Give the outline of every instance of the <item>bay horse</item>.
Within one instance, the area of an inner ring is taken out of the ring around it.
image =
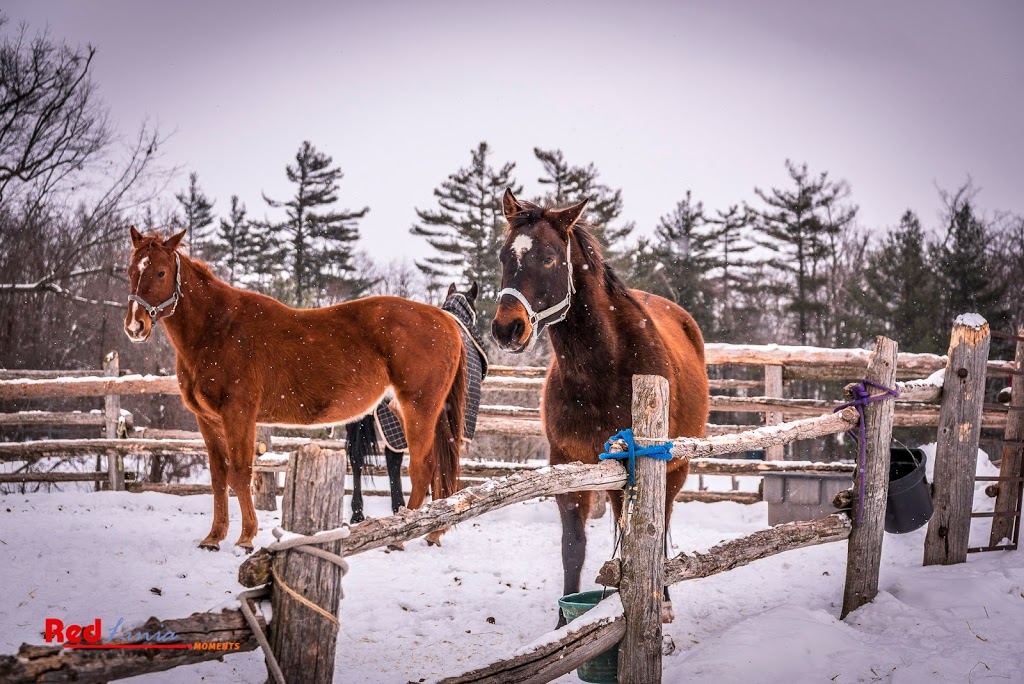
[[[703,437],[709,410],[709,395],[702,334],[693,318],[679,304],[643,291],[629,289],[603,259],[591,226],[580,220],[587,201],[562,209],[548,209],[515,198],[509,189],[503,196],[503,210],[508,223],[501,254],[502,278],[497,311],[492,324],[492,336],[503,349],[517,354],[533,346],[546,329],[553,350],[543,392],[542,417],[553,465],[571,462],[597,463],[605,441],[616,432],[631,426],[632,376],[639,373],[666,376],[670,389],[670,434],[674,436]],[[586,548],[586,522],[592,501],[591,491],[556,495],[562,526],[563,593],[578,593]],[[686,460],[673,459],[667,463],[666,530],[675,495],[681,490],[689,470]],[[608,492],[617,518],[622,511],[623,492]],[[662,619],[672,620],[671,600],[665,587]]]
[[[142,235],[133,226],[130,231],[133,249],[128,270],[131,292],[123,329],[132,342],[146,342],[156,322],[161,321],[176,352],[176,372],[183,403],[195,414],[208,451],[214,499],[214,516],[210,532],[198,546],[216,551],[228,531],[228,486],[236,493],[242,516],[242,529],[236,545],[250,551],[258,526],[251,491],[257,423],[285,425],[314,425],[344,422],[369,412],[386,393],[393,393],[410,444],[411,508],[419,507],[436,475],[441,497],[457,491],[465,395],[465,350],[457,323],[439,308],[394,297],[371,297],[322,308],[303,310],[291,308],[268,296],[235,288],[216,277],[207,265],[178,251],[184,231],[165,239],[156,234]],[[444,531],[435,531],[427,538],[437,540]]]
[[[392,512],[397,513],[405,504],[401,478],[401,469],[404,453],[408,452],[408,440],[395,416],[390,400],[384,399],[371,413],[346,425],[346,449],[353,476],[353,493],[351,501],[351,525],[365,520],[362,492],[363,469],[370,461],[379,466],[380,447],[378,442],[383,440],[385,463],[388,476]],[[467,395],[464,410],[464,442],[468,444],[474,438],[479,410],[482,381],[487,372],[489,363],[477,325],[476,303],[479,289],[474,281],[465,292],[459,292],[454,283],[450,286],[441,309],[451,315],[460,326],[467,353],[466,373]],[[402,548],[400,544],[392,544],[392,548]],[[379,431],[381,440],[377,436]]]

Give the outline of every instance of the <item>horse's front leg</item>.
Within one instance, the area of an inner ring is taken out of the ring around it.
[[[579,592],[582,568],[585,560],[587,539],[585,525],[592,502],[592,497],[589,491],[555,495],[562,524],[563,595],[567,595]],[[566,624],[565,616],[559,612],[558,628]]]
[[[219,422],[197,416],[197,420],[207,448],[214,502],[214,514],[209,534],[199,544],[200,548],[214,551],[219,550],[219,544],[226,536],[229,522],[228,518],[227,453],[224,436]]]
[[[254,448],[256,433],[255,411],[251,411],[247,417],[242,417],[247,413],[236,408],[224,412],[223,416],[232,416],[231,420],[224,420],[224,431],[227,448],[227,483],[235,493],[239,503],[242,519],[242,531],[235,545],[251,552],[253,549],[253,540],[258,531],[258,522],[253,501],[252,490],[253,467],[255,456]]]

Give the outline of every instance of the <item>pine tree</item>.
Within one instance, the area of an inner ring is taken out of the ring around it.
[[[212,210],[215,202],[209,199],[198,184],[198,174],[193,171],[189,177],[189,185],[186,191],[175,194],[175,198],[181,206],[184,216],[181,227],[187,230],[186,237],[189,253],[196,256],[206,258],[210,251],[208,227],[214,222],[214,216]]]
[[[416,262],[417,267],[436,285],[447,287],[444,281],[458,280],[464,286],[476,281],[480,288],[479,302],[483,307],[481,313],[485,319],[491,315],[501,277],[501,268],[498,256],[503,239],[505,221],[502,209],[502,196],[506,188],[512,188],[513,193],[521,192],[521,187],[516,187],[513,175],[515,163],[507,163],[496,169],[489,164],[490,147],[483,141],[471,153],[470,165],[453,172],[434,192],[439,209],[415,209],[419,220],[409,231],[414,235],[424,237],[437,254]]]
[[[733,205],[724,211],[716,210],[715,218],[709,218],[706,239],[710,263],[715,272],[711,277],[716,295],[715,317],[718,336],[724,341],[734,341],[740,333],[739,321],[744,292],[752,286],[748,272],[749,263],[747,254],[754,248],[744,234],[755,220],[750,208]]]
[[[881,245],[869,253],[860,291],[856,297],[864,316],[866,331],[883,334],[899,341],[901,350],[912,352],[942,353],[942,341],[936,337],[936,322],[939,318],[939,291],[932,265],[928,261],[928,245],[919,218],[909,209],[903,215],[898,226],[890,231]]]
[[[656,229],[653,253],[659,267],[652,282],[653,291],[678,303],[691,313],[708,336],[714,328],[713,303],[713,293],[707,274],[716,265],[710,254],[711,245],[708,233],[705,229],[708,224],[702,203],[693,201],[691,192],[687,191],[684,197],[669,214],[662,216]]]
[[[597,228],[595,233],[605,250],[606,258],[616,265],[622,266],[625,240],[635,228],[634,222],[626,222],[616,226],[623,209],[622,191],[599,182],[599,172],[593,163],[583,166],[570,166],[559,149],[549,150],[534,148],[534,154],[542,165],[544,175],[537,180],[541,185],[548,186],[549,191],[536,201],[542,205],[560,207],[577,203],[585,199],[589,200],[583,219]]]
[[[232,195],[230,212],[227,220],[221,219],[217,235],[218,239],[218,252],[217,261],[225,273],[230,284],[235,285],[245,275],[252,272],[250,268],[252,258],[253,242],[253,235],[246,217],[247,209],[237,195]]]
[[[755,187],[755,192],[767,206],[759,212],[756,228],[760,234],[756,242],[776,254],[766,262],[787,278],[790,291],[787,312],[796,317],[796,340],[801,344],[817,343],[829,345],[833,342],[824,338],[830,326],[830,314],[827,289],[831,269],[835,266],[843,232],[851,225],[857,208],[843,204],[849,196],[848,184],[830,180],[826,171],[812,177],[805,163],[798,166],[787,159],[786,166],[795,187],[789,190],[777,189],[765,191]]]
[[[353,252],[358,236],[358,221],[368,213],[368,207],[353,211],[333,209],[338,197],[338,184],[344,175],[339,167],[334,166],[331,157],[319,151],[308,141],[303,141],[295,157],[295,164],[286,166],[286,177],[296,185],[294,197],[284,202],[263,197],[270,207],[286,209],[287,220],[277,225],[275,231],[281,257],[288,262],[293,302],[300,307],[319,303],[331,293],[331,299],[343,299],[358,295],[369,285],[354,277]]]
[[[975,212],[974,203],[977,191],[969,180],[954,193],[941,192],[945,207],[943,218],[944,240],[933,248],[933,258],[944,296],[942,313],[943,333],[947,334],[957,315],[973,312],[983,315],[993,329],[1003,328],[1008,318],[1007,312],[1001,305],[1007,285],[1000,277],[996,256],[993,252],[993,237],[991,227]]]

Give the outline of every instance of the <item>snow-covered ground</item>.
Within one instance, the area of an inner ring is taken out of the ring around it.
[[[971,555],[965,565],[922,568],[923,529],[904,536],[886,535],[878,598],[840,622],[846,544],[840,543],[794,551],[707,579],[682,583],[673,589],[677,621],[665,629],[677,649],[664,660],[665,682],[1024,682],[1024,652],[1020,648],[1024,615],[1024,555],[1019,551]],[[505,656],[554,627],[561,582],[558,517],[553,500],[517,504],[466,523],[447,535],[440,550],[415,540],[402,552],[373,551],[353,557],[345,584],[337,662],[337,681],[397,683],[454,674]],[[41,643],[44,617],[82,623],[100,616],[107,626],[122,617],[130,625],[152,616],[179,617],[228,603],[241,588],[234,579],[242,557],[228,550],[212,553],[195,548],[210,526],[210,497],[117,493],[0,495],[0,563],[4,578],[0,604],[0,653],[14,653],[22,642]],[[699,550],[765,527],[767,504],[693,503],[676,506],[671,538],[680,549]],[[258,652],[139,678],[147,682],[263,682],[267,673]],[[585,589],[612,550],[609,517],[590,523],[590,550],[584,574]],[[268,543],[278,515],[261,511],[260,545]],[[366,501],[370,515],[387,514],[387,499],[374,497]],[[974,522],[973,542],[986,541],[989,519]],[[234,500],[231,536],[241,529]],[[974,508],[991,507],[991,501],[981,494]],[[994,470],[984,458],[978,470]],[[579,681],[571,674],[557,681]]]

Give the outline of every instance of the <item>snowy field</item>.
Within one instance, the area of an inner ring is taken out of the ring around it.
[[[971,555],[966,565],[921,568],[924,529],[904,536],[886,535],[878,599],[839,621],[847,548],[844,542],[786,553],[715,577],[679,584],[672,590],[677,620],[665,630],[676,651],[664,659],[665,682],[1024,682],[1024,651],[1020,649],[1024,611],[1024,555],[1019,551]],[[503,657],[554,627],[561,582],[558,515],[553,500],[514,505],[464,524],[445,537],[443,548],[428,548],[422,540],[408,543],[406,552],[373,551],[351,558],[342,608],[335,681],[397,684],[455,674]],[[131,625],[152,617],[173,618],[226,605],[241,588],[234,579],[242,557],[227,549],[216,554],[195,548],[210,526],[211,497],[118,493],[0,495],[0,562],[5,583],[0,605],[0,653],[15,653],[22,642],[41,643],[45,616],[81,623],[101,616],[106,626],[123,617]],[[670,536],[680,550],[700,550],[766,527],[766,504],[692,503],[677,505]],[[263,682],[267,673],[258,652],[135,679],[147,682]],[[590,549],[583,577],[585,590],[612,549],[609,516],[590,523]],[[260,512],[259,546],[268,543],[278,514]],[[986,541],[990,520],[975,521],[972,542]],[[386,515],[387,499],[368,498],[368,514]],[[241,528],[232,499],[231,541]],[[991,500],[980,494],[974,509],[991,509]],[[978,470],[995,471],[983,458]],[[573,673],[558,682],[578,681]]]

